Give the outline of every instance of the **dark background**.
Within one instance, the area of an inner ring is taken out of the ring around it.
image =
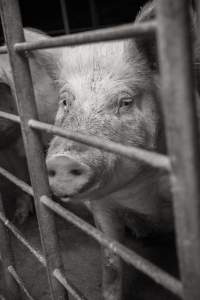
[[[146,0],[75,0],[62,0],[65,2],[70,32],[75,32],[108,26],[111,25],[115,25],[133,21],[137,13],[143,4],[147,2]],[[52,35],[65,34],[61,9],[61,0],[19,0],[22,16],[24,26],[36,28],[44,31]],[[92,5],[94,8],[94,12],[92,15]]]

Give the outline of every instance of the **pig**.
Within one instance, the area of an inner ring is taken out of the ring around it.
[[[73,133],[81,133],[99,137],[129,146],[137,147],[166,154],[165,136],[160,101],[160,89],[158,65],[155,41],[152,36],[147,38],[142,37],[133,39],[73,47],[63,47],[55,59],[53,55],[47,58],[42,58],[43,63],[50,66],[54,60],[54,67],[48,69],[54,69],[52,76],[56,80],[59,90],[59,105],[55,120],[55,125]],[[149,166],[138,160],[130,160],[118,155],[84,145],[57,136],[52,139],[49,147],[46,160],[50,186],[54,194],[64,202],[71,201],[82,201],[90,208],[93,213],[96,225],[110,237],[122,242],[124,238],[124,229],[126,225],[130,227],[136,237],[143,237],[173,232],[173,218],[169,177],[167,172]],[[108,249],[104,249],[103,288],[103,297],[115,300],[122,299],[122,265],[120,259],[111,253]],[[135,22],[145,22],[155,17],[154,3],[150,3],[141,10]]]
[[[12,173],[17,177],[29,183],[29,176],[23,143],[19,124],[13,122],[2,118],[0,118],[0,166]],[[33,54],[29,54],[29,59],[36,99],[36,103],[39,114],[39,119],[45,122],[53,122],[56,110],[57,110],[57,93],[55,92],[54,83],[47,73],[45,66],[44,68]],[[20,189],[15,187],[7,180],[2,175],[0,178],[0,190],[3,196],[5,206],[7,207],[6,211],[19,223],[23,223],[33,210],[33,205],[30,196],[22,193]],[[0,106],[0,110],[11,113],[17,114],[17,105],[15,99],[15,95],[11,69],[9,62],[8,55],[3,53],[0,57],[0,93],[1,97]],[[32,41],[46,38],[45,35],[37,31],[25,29],[25,34],[26,40],[30,40]],[[43,133],[43,138],[44,146],[48,144],[49,136]],[[5,199],[13,199],[13,204],[10,206],[11,202]],[[16,209],[13,216],[13,212],[15,205]]]
[[[165,135],[161,108],[158,60],[156,50],[156,42],[153,36],[139,37],[133,39],[73,47],[62,48],[53,74],[59,88],[59,105],[55,120],[55,125],[69,132],[101,137],[124,145],[137,147],[161,153],[166,153]],[[121,156],[84,145],[56,136],[51,141],[46,160],[49,177],[49,183],[54,194],[64,202],[71,201],[82,201],[90,208],[93,213],[96,225],[110,237],[123,243],[125,226],[129,226],[136,237],[145,237],[156,235],[172,233],[174,225],[169,177],[168,172],[148,166],[139,160],[129,160]],[[115,300],[124,299],[122,295],[122,265],[120,259],[111,253],[108,249],[104,249],[103,259],[104,263],[103,272],[103,298]],[[137,17],[135,22],[145,22],[151,20],[155,17],[154,1],[144,7]]]

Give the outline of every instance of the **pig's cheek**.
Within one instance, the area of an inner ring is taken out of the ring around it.
[[[116,186],[116,187],[125,185],[135,178],[139,172],[141,167],[141,164],[137,161],[130,160],[126,159],[121,159],[116,166],[115,170],[113,174],[114,183]]]
[[[91,193],[95,192],[97,197],[100,196],[107,195],[116,191],[124,187],[128,184],[133,180],[134,180],[135,175],[132,170],[132,169],[124,167],[119,170],[112,172],[108,173],[100,178],[99,181],[96,182],[96,184],[90,191]]]
[[[88,192],[93,191],[91,192],[98,191],[96,192],[103,190],[108,186],[112,186],[113,182],[113,176],[115,171],[116,157],[116,156],[110,153],[100,153],[102,154],[97,157],[93,156],[91,160],[89,161],[84,161],[91,169],[93,172],[93,176],[92,181],[93,183],[90,188]]]

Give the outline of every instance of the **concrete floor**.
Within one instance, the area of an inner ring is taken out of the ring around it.
[[[61,246],[61,250],[67,276],[89,300],[101,300],[101,266],[100,247],[96,242],[76,228],[56,216],[57,226]],[[48,291],[46,276],[44,268],[16,239],[12,237],[12,244],[15,251],[15,257],[17,264],[17,269],[34,299],[41,300],[46,300],[50,299]],[[171,273],[176,274],[176,257],[173,242],[168,240],[157,240],[135,241],[129,234],[127,237],[127,245],[142,255],[148,258]],[[125,281],[127,286],[124,300],[175,300],[177,298],[162,288],[155,284],[149,279],[129,266],[126,269]],[[23,234],[35,248],[41,249],[36,217],[32,216],[22,225],[19,228]],[[72,209],[87,221],[92,222],[92,218],[84,208]],[[0,294],[3,293],[2,273],[0,273]],[[21,298],[26,300],[26,297]],[[72,296],[70,300],[74,299]]]

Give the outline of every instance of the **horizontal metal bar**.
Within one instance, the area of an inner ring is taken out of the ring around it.
[[[125,146],[118,143],[94,136],[90,136],[72,132],[64,130],[56,126],[44,123],[39,121],[33,120],[29,120],[28,124],[31,128],[39,130],[44,130],[52,134],[61,136],[72,140],[78,142],[110,152],[122,155],[130,159],[137,159],[149,164],[154,167],[166,169],[167,171],[171,171],[171,166],[169,158],[167,156],[142,149],[135,147],[129,146]]]
[[[16,43],[14,46],[15,51],[19,52],[27,50],[32,50],[48,48],[52,48],[66,46],[71,46],[84,44],[89,43],[108,41],[120,39],[125,39],[143,35],[155,34],[156,27],[156,23],[153,21],[149,22],[141,23],[138,24],[134,23],[117,26],[112,27],[104,29],[100,29],[73,34],[60,36],[61,37],[55,37],[38,41],[30,42]]]
[[[59,30],[55,30],[47,31],[47,34],[54,35],[62,35],[60,34],[64,35],[65,34],[65,30],[63,29]],[[8,52],[7,47],[5,44],[4,46],[0,46],[0,54],[6,54]],[[80,35],[80,31],[84,33],[85,32],[89,31],[89,28],[79,28],[81,29],[72,30],[72,32],[79,32]],[[119,26],[114,25],[116,26],[112,26],[113,28],[117,28]],[[73,33],[73,35],[77,35],[79,33]],[[103,25],[101,25],[101,27],[106,27]],[[105,28],[101,28],[102,31],[102,29],[105,30]]]
[[[167,156],[157,153],[135,147],[125,146],[117,143],[93,136],[88,136],[76,133],[68,132],[56,126],[48,124],[35,120],[29,120],[28,125],[34,129],[47,131],[49,133],[61,136],[66,138],[71,139],[77,142],[83,143],[93,147],[96,147],[109,152],[114,152],[114,153],[123,155],[128,158],[133,159],[138,159],[143,161],[155,167],[161,168],[165,169],[169,171],[171,170],[171,166],[169,158]],[[0,111],[0,117],[1,117],[20,123],[20,117],[13,114],[5,113]]]
[[[30,186],[22,180],[18,178],[9,172],[5,169],[1,167],[0,168],[0,174],[7,178],[10,181],[20,188],[25,192],[32,196],[34,196],[33,190],[31,186]]]
[[[56,203],[46,196],[45,195],[41,197],[40,201],[60,216],[77,227],[82,231],[86,233],[92,237],[96,240],[102,245],[108,248],[116,254],[120,256],[123,260],[132,265],[137,269],[147,275],[157,283],[161,285],[180,297],[182,297],[182,286],[181,282],[167,273],[163,271],[159,268],[144,258],[143,258],[133,251],[127,248],[123,245],[116,241],[106,236],[100,231],[77,216],[69,211],[65,209],[60,205]]]
[[[30,253],[34,255],[41,264],[46,268],[47,265],[44,257],[40,252],[40,251],[36,249],[26,240],[18,229],[6,218],[4,214],[0,212],[0,220],[12,233],[30,252]],[[76,300],[86,300],[86,299],[78,289],[74,287],[74,286],[69,280],[65,278],[61,271],[59,269],[55,269],[52,273],[55,278],[63,285],[63,287],[67,289]]]
[[[0,54],[6,54],[8,52],[7,47],[8,46],[1,46],[0,49]]]
[[[3,118],[10,120],[17,123],[20,123],[20,117],[17,115],[5,112],[0,110],[0,117]]]
[[[15,280],[23,292],[29,300],[34,300],[34,299],[29,292],[25,286],[22,280],[17,273],[14,267],[12,266],[8,266],[8,270],[9,272]]]
[[[54,36],[56,35],[58,36],[63,35],[65,34],[65,30],[64,29],[60,29],[58,30],[54,30],[46,31],[44,32],[50,35],[50,36]],[[77,32],[82,32],[91,30],[90,29],[90,27],[86,27],[88,28],[76,28],[74,31],[73,29],[70,31],[74,33],[72,34],[77,34]],[[5,54],[9,51],[7,51],[7,47],[5,44],[4,46],[0,46],[0,54]],[[105,25],[100,25],[101,29],[105,29]],[[115,28],[118,26],[114,24],[111,26]]]
[[[138,159],[143,161],[149,164],[154,167],[166,169],[167,171],[171,171],[171,166],[169,158],[167,156],[157,153],[135,147],[125,146],[117,143],[93,136],[88,136],[76,133],[68,132],[56,126],[48,124],[35,120],[29,120],[28,123],[29,126],[34,129],[47,131],[47,132],[52,134],[57,135],[94,147],[110,152],[123,155],[128,158],[133,159]],[[7,113],[0,111],[0,117],[1,117],[20,123],[20,117],[13,114]]]

